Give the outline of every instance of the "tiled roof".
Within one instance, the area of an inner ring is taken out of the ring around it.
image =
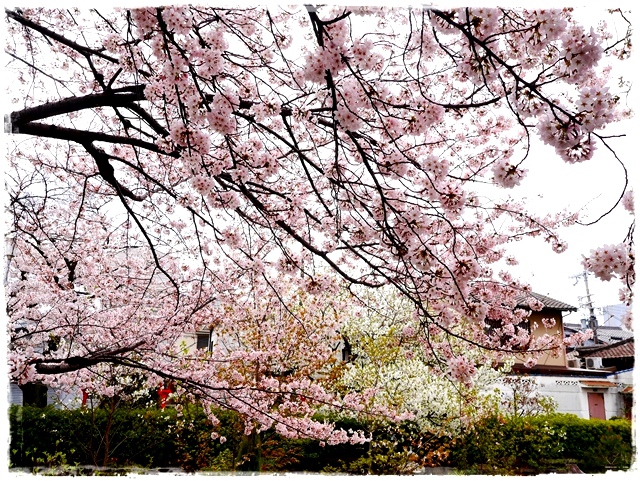
[[[631,338],[610,345],[602,346],[593,346],[577,348],[578,352],[580,353],[580,357],[587,358],[591,357],[594,358],[630,358],[635,356],[634,340]]]
[[[575,376],[595,378],[601,378],[609,375],[614,372],[614,368],[593,369],[575,368],[570,368],[562,366],[550,366],[538,365],[532,368],[528,368],[521,364],[516,363],[512,367],[512,372],[519,374],[543,375],[560,376]]]
[[[566,353],[566,357],[567,361],[572,360],[578,359],[578,357],[574,350]]]
[[[544,307],[548,309],[558,310],[563,311],[577,311],[576,307],[570,305],[547,296],[532,292],[520,295],[516,297],[518,307],[529,307],[527,301],[529,297],[533,297],[543,303]]]
[[[597,334],[598,342],[607,345],[615,343],[622,340],[633,338],[633,332],[625,330],[618,326],[609,326],[603,325],[597,327],[596,334]],[[565,334],[569,334],[571,332],[579,332],[583,330],[580,324],[564,323]]]
[[[627,340],[633,337],[633,333],[619,328],[616,329],[612,327],[601,326],[597,328],[597,334],[598,340],[602,342],[607,344],[611,344],[621,340]]]

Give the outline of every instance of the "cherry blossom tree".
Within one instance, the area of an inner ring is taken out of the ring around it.
[[[483,349],[499,357],[527,346],[531,353],[563,348],[561,340],[532,341],[516,328],[528,311],[516,308],[516,297],[530,289],[509,274],[508,244],[528,236],[539,237],[558,253],[566,249],[557,228],[581,223],[579,212],[535,213],[509,196],[536,161],[527,154],[537,138],[552,147],[560,162],[587,162],[599,148],[619,161],[606,126],[629,115],[621,101],[625,86],[608,81],[612,62],[629,56],[629,34],[614,39],[604,26],[589,30],[573,22],[571,10],[304,7],[252,8],[177,6],[116,10],[6,9],[8,69],[12,111],[7,117],[10,140],[7,179],[9,221],[6,243],[10,259],[6,272],[11,377],[21,382],[45,378],[51,384],[106,390],[104,367],[145,372],[152,384],[168,379],[214,406],[225,406],[245,414],[248,428],[276,426],[282,433],[317,437],[332,442],[363,439],[310,421],[318,405],[357,410],[368,406],[373,392],[338,394],[328,392],[315,368],[328,361],[328,349],[348,312],[344,290],[391,288],[411,306],[416,333],[429,361],[460,382],[470,382],[477,367],[466,355],[447,351],[447,339]],[[634,280],[632,230],[623,245],[588,258],[590,269],[623,278],[627,300]],[[238,338],[230,349],[186,354],[176,347],[182,334],[210,328],[223,339]],[[503,327],[487,332],[485,320],[501,321]],[[630,204],[626,186],[619,203]]]

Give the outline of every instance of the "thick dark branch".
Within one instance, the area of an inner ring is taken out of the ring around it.
[[[41,137],[45,137],[76,142],[80,144],[85,144],[93,142],[103,142],[121,145],[128,145],[141,148],[156,153],[176,158],[180,157],[178,152],[165,152],[153,143],[130,137],[107,134],[100,132],[93,132],[84,130],[61,127],[53,125],[32,122],[20,127],[19,133]]]
[[[99,107],[128,107],[134,102],[140,101],[145,99],[144,93],[145,85],[141,84],[124,89],[95,94],[91,94],[79,97],[72,97],[53,102],[49,102],[38,106],[25,109],[11,113],[12,128],[14,133],[21,133],[21,127],[27,123],[73,112]]]
[[[103,362],[99,360],[89,360],[78,356],[72,357],[65,360],[54,360],[40,361],[33,362],[36,370],[39,374],[60,374],[77,371],[84,368]]]
[[[305,5],[308,12],[316,38],[320,47],[324,46],[323,38],[323,34],[324,28],[321,21],[318,16],[315,7],[309,5]]]
[[[145,343],[140,341],[132,346],[106,351],[102,351],[86,356],[74,356],[69,358],[63,359],[34,360],[29,363],[34,365],[38,373],[43,374],[59,374],[76,371],[85,368],[102,363],[121,364],[126,360],[122,355],[133,351]]]
[[[132,103],[125,106],[127,109],[136,114],[150,126],[155,132],[159,134],[163,137],[169,137],[169,131],[163,126],[145,110],[139,105],[134,103]]]
[[[455,109],[467,109],[476,108],[493,104],[499,102],[503,97],[495,97],[484,101],[464,103],[458,104],[453,104],[441,103],[428,99],[430,103],[440,106],[444,108]]]
[[[109,161],[110,157],[102,150],[90,144],[83,144],[83,146],[94,159],[98,168],[98,170],[103,179],[123,195],[135,201],[140,201],[144,200],[145,196],[139,196],[130,191],[127,187],[123,186],[115,177],[115,172],[113,167]]]

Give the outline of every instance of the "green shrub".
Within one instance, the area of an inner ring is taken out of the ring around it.
[[[498,474],[503,475],[565,472],[568,464],[577,464],[580,469],[587,473],[603,472],[610,469],[628,469],[632,462],[631,423],[626,420],[586,420],[573,415],[555,414],[554,415],[506,418],[497,416],[490,417],[474,424],[473,428],[456,440],[451,452],[452,464],[465,474]]]
[[[576,460],[576,464],[585,472],[592,473],[603,472],[607,470],[628,470],[633,461],[632,428],[631,421],[624,419],[607,420],[589,419],[582,419],[572,415],[556,415],[549,421],[565,427],[566,435],[564,457]]]
[[[315,419],[336,423],[336,428],[360,430],[371,435],[372,442],[353,445],[322,445],[316,440],[283,438],[273,430],[245,437],[243,423],[238,415],[229,411],[215,411],[220,423],[215,429],[226,442],[211,438],[213,428],[200,407],[189,404],[179,412],[170,407],[163,410],[138,408],[58,410],[51,408],[22,407],[12,406],[10,410],[10,466],[27,468],[84,465],[119,467],[180,467],[189,472],[206,470],[219,471],[315,472],[357,474],[404,474],[426,466],[449,466],[465,474],[535,474],[553,472],[566,472],[568,464],[577,464],[582,471],[589,473],[628,469],[633,461],[631,422],[623,419],[606,421],[581,419],[575,416],[562,414],[513,418],[489,417],[475,423],[468,431],[451,440],[422,431],[414,422],[397,424],[340,417],[319,416]]]
[[[188,471],[206,468],[221,462],[225,450],[232,449],[238,431],[233,413],[223,412],[219,415],[223,422],[219,431],[228,441],[224,444],[211,438],[212,426],[200,408],[187,410],[180,415],[171,407],[164,410],[148,409],[94,409],[58,410],[50,407],[42,408],[12,406],[10,410],[10,463],[12,467],[71,465],[164,467],[181,467]],[[231,469],[231,465],[223,467]]]
[[[564,434],[562,429],[549,423],[544,417],[521,417],[507,418],[492,416],[474,424],[472,429],[457,441],[452,453],[452,462],[458,469],[485,474],[507,475],[546,472],[555,467],[555,460],[561,457],[563,446],[562,438]]]

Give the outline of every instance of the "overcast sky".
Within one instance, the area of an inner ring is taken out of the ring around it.
[[[525,195],[529,206],[534,204],[538,212],[552,212],[565,207],[574,210],[581,208],[587,214],[586,219],[594,220],[609,209],[616,202],[624,184],[624,173],[613,157],[602,149],[587,163],[579,165],[568,165],[555,156],[552,147],[535,145],[528,176],[520,191]],[[561,254],[554,253],[548,244],[538,238],[520,242],[510,247],[520,261],[517,271],[521,279],[530,283],[535,291],[579,307],[579,297],[587,295],[583,278],[578,280],[571,277],[583,272],[581,261],[583,255],[588,255],[591,249],[607,244],[615,244],[623,242],[633,217],[620,207],[593,226],[575,226],[561,230],[563,240],[568,242],[568,250]],[[588,280],[594,306],[599,307],[620,303],[617,296],[621,283],[614,279],[608,282],[601,281],[591,275]],[[628,141],[619,141],[618,155],[629,163],[638,156],[624,146]]]
[[[555,155],[552,147],[537,143],[533,148],[527,179],[522,183],[520,191],[527,199],[528,204],[535,205],[539,212],[552,211],[565,207],[572,209],[583,208],[587,220],[595,220],[612,207],[619,197],[624,185],[624,172],[615,158],[604,146],[600,146],[591,160],[577,165],[566,164]],[[577,280],[571,277],[582,273],[582,255],[588,255],[590,250],[606,244],[617,244],[624,240],[633,218],[628,212],[620,207],[596,224],[588,227],[575,226],[562,231],[570,247],[564,254],[556,254],[543,242],[538,239],[522,242],[513,247],[522,263],[518,268],[521,279],[529,282],[535,291],[579,307],[581,302],[579,298],[586,295],[584,279]],[[637,165],[638,155],[637,138],[640,134],[638,117],[613,125],[606,132],[610,134],[626,134],[625,138],[611,140],[611,144],[628,170],[630,186],[635,186],[640,173]],[[588,281],[595,307],[619,304],[618,293],[621,283],[615,279],[608,282],[601,281],[590,274]],[[638,56],[636,51],[629,60],[621,63],[618,74],[633,82],[637,76]],[[576,7],[576,17],[588,19],[609,18],[608,13],[590,7],[583,10]],[[630,98],[621,100],[637,111],[638,94],[632,88]],[[584,310],[568,317],[569,322],[578,322],[588,311]]]

